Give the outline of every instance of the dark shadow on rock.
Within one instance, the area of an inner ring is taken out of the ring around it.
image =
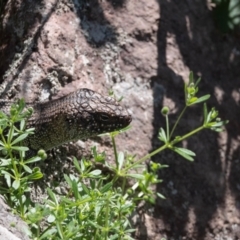
[[[57,0],[48,13],[45,16],[36,11],[45,7],[42,0],[38,0],[36,1],[22,1],[20,6],[17,1],[8,1],[9,4],[6,4],[2,14],[4,15],[4,12],[8,12],[8,19],[1,21],[2,25],[0,29],[0,48],[2,49],[1,54],[1,59],[6,59],[0,63],[0,77],[4,74],[17,56],[18,53],[23,56],[22,60],[16,68],[15,73],[7,83],[7,85],[2,94],[0,98],[4,98],[13,82],[18,76],[24,68],[30,57],[32,52],[36,51],[36,44],[39,37],[44,26],[50,17],[54,10],[59,0]],[[31,29],[37,24],[39,24],[37,31],[35,31],[29,43],[24,41],[29,38],[31,34],[32,36]]]
[[[5,61],[1,61],[0,66],[0,76],[3,76],[18,56],[24,55],[22,60],[14,69],[15,74],[7,76],[3,80],[8,83],[1,96],[1,99],[5,97],[12,84],[24,68],[30,57],[32,52],[36,51],[37,41],[45,24],[55,10],[59,0],[56,0],[52,6],[50,11],[44,15],[39,11],[44,8],[44,1],[40,0],[36,1],[21,1],[21,3],[14,1],[4,1],[0,9],[2,14],[0,30],[0,50],[1,48],[0,57]],[[91,0],[89,1],[73,1],[75,8],[75,10],[80,20],[80,23],[82,30],[89,41],[94,47],[99,47],[109,42],[116,42],[117,34],[114,28],[106,18],[98,0]],[[119,8],[123,6],[126,0],[109,0],[108,2],[115,8]],[[31,34],[32,34],[31,29],[37,25],[39,25],[37,31],[35,31],[30,44],[28,41]],[[8,17],[4,16],[8,12]]]
[[[175,104],[176,113],[170,115],[172,126],[184,105],[183,79],[175,73],[174,67],[168,62],[167,57],[174,57],[175,52],[171,52],[167,39],[171,38],[175,41],[183,61],[186,66],[197,75],[201,76],[200,95],[210,93],[212,97],[208,104],[209,108],[215,105],[223,119],[228,119],[232,122],[227,126],[227,130],[230,135],[227,145],[226,155],[230,152],[231,144],[231,139],[239,135],[239,131],[231,131],[232,124],[239,126],[235,119],[240,119],[238,105],[233,96],[233,91],[238,91],[240,84],[238,71],[239,59],[234,53],[235,48],[240,49],[239,42],[232,36],[223,35],[215,28],[211,14],[206,2],[198,1],[176,1],[158,0],[160,12],[160,20],[158,28],[158,74],[151,80],[154,94],[154,134],[152,140],[152,146],[155,150],[160,144],[157,138],[159,128],[165,126],[165,121],[160,114],[162,103],[161,99],[156,100],[161,94],[158,90],[160,85],[165,88],[167,97],[171,99]],[[164,164],[168,164],[170,168],[162,170],[159,176],[165,182],[159,185],[157,190],[165,195],[168,200],[159,200],[155,208],[155,217],[163,219],[168,237],[178,239],[187,234],[186,229],[195,216],[195,223],[193,227],[193,239],[204,239],[206,235],[206,230],[215,213],[217,208],[223,206],[226,187],[224,165],[220,160],[218,135],[213,132],[205,131],[187,140],[187,147],[195,152],[197,156],[194,163],[192,163],[167,151],[160,155],[155,156],[154,160]],[[184,116],[175,135],[181,135],[201,124],[202,107],[192,107]],[[216,92],[223,96],[218,96],[221,100],[217,101]],[[181,67],[175,71],[181,71]]]
[[[123,7],[125,2],[127,1],[125,0],[107,0],[107,2],[111,3],[111,4],[115,9]]]
[[[81,28],[84,33],[86,38],[91,45],[95,47],[100,47],[107,43],[108,42],[116,42],[117,36],[115,29],[110,23],[105,16],[104,12],[100,4],[99,5],[99,0],[91,0],[89,1],[73,1],[75,7],[75,11],[80,20],[80,24]],[[124,2],[124,0],[115,1],[113,0],[109,0],[109,1],[112,5],[118,7],[118,8],[122,6]]]
[[[229,165],[229,186],[230,190],[234,197],[235,201],[235,206],[238,211],[240,211],[240,171],[240,147],[238,146],[233,152],[231,156],[231,158],[229,162],[231,162]],[[238,240],[240,237],[240,229],[239,229],[237,238]],[[237,144],[236,143],[234,144],[233,142],[233,146]],[[235,139],[235,141],[240,141],[236,139]]]

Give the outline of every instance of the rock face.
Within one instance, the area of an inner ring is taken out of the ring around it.
[[[239,75],[240,49],[239,32],[235,36],[222,34],[216,29],[211,16],[211,1],[124,0],[91,0],[87,1],[67,0],[44,0],[40,1],[19,0],[15,1],[4,1],[1,7],[0,47],[1,51],[0,72],[1,79],[0,94],[1,98],[14,99],[23,96],[27,101],[48,100],[62,96],[76,89],[86,87],[107,95],[108,89],[113,89],[117,97],[124,96],[123,103],[133,118],[131,130],[117,138],[118,149],[142,156],[160,145],[157,137],[158,129],[165,124],[160,112],[162,105],[169,105],[173,124],[184,104],[183,85],[191,70],[203,78],[203,92],[212,94],[210,105],[220,108],[221,116],[230,120],[226,134],[219,137],[213,134],[205,133],[184,143],[197,154],[196,162],[191,164],[168,152],[154,158],[154,160],[171,166],[160,173],[165,182],[158,186],[158,191],[166,195],[167,200],[157,202],[152,215],[144,218],[146,227],[139,227],[138,237],[144,239],[159,239],[166,237],[177,239],[226,239],[239,238],[240,220],[238,212],[240,195],[239,190],[239,144],[237,140],[239,136]],[[75,144],[70,144],[59,149],[53,164],[47,162],[44,166],[47,173],[46,181],[52,177],[61,179],[63,172],[72,167],[65,155],[75,155],[80,156],[88,151],[92,145],[97,145],[99,150],[105,150],[111,155],[113,151],[109,147],[109,139],[90,141],[79,141]],[[189,115],[185,115],[179,126],[179,135],[189,129],[199,125],[201,109],[195,107]]]
[[[112,2],[104,2],[102,6],[96,1],[83,2],[73,1],[56,1],[51,0],[42,2],[22,1],[15,3],[7,3],[3,15],[3,25],[4,39],[0,45],[4,47],[2,53],[6,62],[1,63],[0,72],[4,75],[0,90],[0,94],[2,98],[24,97],[27,101],[48,100],[61,96],[82,87],[90,88],[103,94],[107,94],[108,90],[113,89],[118,97],[124,96],[123,103],[134,117],[132,132],[128,133],[131,140],[146,139],[139,142],[139,148],[142,153],[147,152],[151,145],[151,137],[148,133],[152,131],[151,125],[153,112],[152,104],[153,98],[149,79],[157,69],[157,51],[156,44],[151,40],[148,45],[136,39],[133,35],[152,35],[157,29],[148,29],[149,24],[153,24],[157,21],[158,5],[153,1],[149,3],[142,9],[143,1],[136,1],[137,5],[133,5],[130,1],[126,5],[123,0],[118,3]],[[136,21],[139,28],[130,29],[125,27],[132,25]],[[120,141],[121,147],[125,149],[124,141]],[[139,13],[134,13],[136,7],[140,9]],[[133,19],[127,18],[133,13]],[[14,8],[14,16],[10,15]],[[122,17],[128,21],[122,21]],[[143,127],[143,131],[137,131]],[[129,151],[134,150],[131,146]],[[139,36],[140,39],[146,36]]]
[[[130,2],[126,6],[124,1],[114,2],[104,2],[102,6],[99,1],[68,1],[64,0],[24,1],[6,2],[6,4],[2,9],[2,27],[0,35],[5,37],[0,40],[2,60],[0,66],[1,79],[0,94],[1,98],[12,99],[23,97],[27,102],[49,100],[60,97],[80,88],[88,88],[106,95],[111,88],[118,98],[124,97],[122,103],[133,117],[132,129],[127,133],[117,138],[118,149],[136,153],[135,141],[138,142],[137,154],[142,155],[151,148],[151,139],[153,112],[152,104],[153,98],[149,78],[156,69],[157,48],[153,42],[147,45],[131,36],[141,34],[142,29],[125,29],[126,26],[131,26],[136,20],[147,36],[154,29],[148,29],[149,24],[142,17],[149,17],[147,12],[150,8],[152,14],[156,13],[155,17],[151,16],[148,20],[152,23],[156,21],[158,6],[154,1],[147,3],[145,9],[141,9],[144,0],[134,5]],[[46,181],[52,177],[61,179],[65,169],[72,167],[64,155],[66,147],[62,147],[54,165],[48,162],[44,167]],[[112,154],[112,149],[107,147],[109,140],[105,139],[96,142],[88,141],[84,142],[78,141],[77,146],[71,145],[66,146],[68,154],[78,156],[89,152],[91,146],[97,145],[100,152],[104,150]],[[128,19],[128,14],[133,14],[134,18],[125,23],[122,19]],[[137,7],[142,10],[136,14],[134,8]],[[121,11],[126,8],[129,12]]]
[[[22,221],[19,217],[12,214],[10,209],[4,202],[2,198],[0,198],[0,239],[5,240],[28,240],[30,239],[27,235],[28,228],[27,224]]]

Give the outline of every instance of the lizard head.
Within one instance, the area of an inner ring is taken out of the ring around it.
[[[100,134],[114,131],[119,130],[127,126],[131,123],[132,119],[129,113],[120,105],[118,101],[111,97],[107,96],[103,96],[91,90],[87,89],[81,89],[73,93],[79,106],[76,119],[75,120],[77,124],[78,132],[80,133],[84,132],[85,136],[89,137]]]
[[[132,119],[128,112],[113,98],[103,96],[89,89],[80,89],[61,98],[46,102],[41,102],[34,105],[34,113],[28,122],[28,127],[34,127],[36,133],[28,138],[28,142],[26,144],[32,149],[37,149],[41,148],[48,150],[52,148],[68,142],[91,137],[104,133],[119,130],[129,125]]]

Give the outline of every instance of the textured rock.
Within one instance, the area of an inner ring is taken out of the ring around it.
[[[4,80],[1,86],[0,93],[3,98],[24,97],[27,101],[46,100],[64,95],[78,88],[86,87],[107,95],[107,90],[112,88],[118,97],[124,96],[123,103],[133,116],[133,128],[127,135],[130,142],[134,142],[136,138],[144,140],[139,142],[138,154],[142,155],[147,152],[151,144],[151,139],[153,112],[153,97],[149,79],[157,68],[157,50],[154,42],[156,30],[147,27],[157,21],[158,4],[153,1],[148,2],[145,7],[144,1],[137,1],[137,6],[130,1],[123,5],[126,11],[115,11],[113,6],[105,1],[102,6],[96,1],[91,1],[87,4],[61,0],[57,2],[52,0],[34,4],[30,1],[19,1],[19,5],[14,6],[16,10],[16,17],[6,14],[4,20],[4,27],[12,30],[7,36],[10,42],[16,45],[15,49],[20,49],[17,51],[13,49],[11,54],[14,55],[4,74]],[[134,152],[135,144],[127,145],[124,136],[119,138],[120,147]],[[24,14],[28,14],[27,23],[21,20],[22,24],[16,24]],[[150,35],[149,44],[145,44],[145,40]],[[19,46],[19,42],[22,38],[26,39]],[[135,28],[128,28],[132,22]],[[102,8],[108,9],[103,14]],[[9,5],[7,11],[14,7]],[[31,22],[31,28],[26,25]],[[136,14],[135,8],[140,9]],[[128,18],[129,13],[133,18]],[[128,21],[122,21],[122,17]],[[111,15],[114,10],[115,15]]]
[[[0,198],[0,239],[5,240],[30,240],[27,234],[28,230],[29,232],[27,224],[21,220],[18,216],[12,214],[10,208],[6,205],[1,197]]]
[[[166,125],[160,114],[161,105],[169,105],[172,125],[184,103],[183,84],[191,70],[203,78],[202,84],[204,93],[211,93],[213,99],[208,105],[219,107],[221,117],[230,120],[227,131],[219,136],[211,133],[204,133],[183,143],[198,154],[193,165],[168,152],[157,156],[154,161],[170,164],[169,168],[159,173],[164,182],[156,189],[167,196],[167,201],[157,201],[153,216],[145,217],[147,229],[140,228],[139,239],[160,239],[164,236],[168,239],[239,239],[239,197],[239,174],[240,170],[239,157],[239,78],[240,50],[239,31],[234,35],[224,35],[217,30],[211,17],[212,1],[144,0],[91,0],[87,1],[55,0],[32,1],[28,0],[7,1],[3,12],[0,45],[1,53],[0,74],[3,78],[0,91],[2,97],[12,99],[22,96],[31,101],[56,98],[79,88],[86,87],[105,94],[112,88],[118,97],[124,96],[123,103],[133,116],[132,129],[117,138],[118,149],[142,156],[160,145],[157,136],[159,127]],[[96,145],[100,151],[105,150],[111,162],[112,150],[111,143],[107,137],[91,141],[82,141],[64,146],[56,150],[54,161],[46,162],[41,167],[46,173],[44,181],[62,180],[64,172],[71,172],[72,163],[67,156],[88,154],[91,146]],[[183,120],[179,122],[179,135],[199,125],[201,109],[192,108],[190,113],[185,115]],[[43,192],[39,191],[39,198]]]

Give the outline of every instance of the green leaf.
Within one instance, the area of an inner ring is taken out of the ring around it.
[[[56,217],[55,216],[51,214],[51,215],[48,216],[47,220],[49,223],[53,223],[55,221]]]
[[[127,233],[131,233],[136,232],[136,229],[128,229],[124,231]],[[128,240],[135,240],[132,238],[130,236]]]
[[[7,159],[1,158],[0,161],[1,161],[0,166],[6,166],[11,165],[12,161],[11,163],[11,159]],[[1,172],[1,171],[0,170],[0,172]]]
[[[128,125],[128,126],[119,130],[120,134],[121,133],[128,131],[130,128],[131,130],[131,125]]]
[[[12,146],[11,148],[14,150],[21,151],[22,152],[27,151],[30,149],[28,147],[20,146]]]
[[[90,192],[88,188],[85,184],[82,183],[82,187],[85,193],[88,195],[90,194]]]
[[[184,148],[180,148],[174,147],[175,148],[171,149],[186,159],[190,161],[194,161],[194,158],[193,160],[192,156],[196,156],[195,153],[189,150]]]
[[[80,196],[79,197],[79,193],[77,183],[75,180],[71,180],[71,187],[73,191],[75,199],[78,200]]]
[[[101,170],[97,169],[92,171],[89,173],[89,175],[98,176],[101,174]]]
[[[196,88],[199,83],[200,83],[201,79],[200,77],[199,77],[195,84],[195,86]]]
[[[25,102],[23,98],[21,98],[20,100],[19,98],[18,105],[18,111],[21,113],[23,110],[25,106]]]
[[[7,115],[1,111],[0,112],[0,125],[2,120],[3,121],[6,122],[6,119],[8,119]]]
[[[7,135],[8,143],[11,143],[12,142],[12,138],[13,138],[15,132],[13,127],[11,124],[9,128],[10,128],[10,129]]]
[[[82,171],[79,164],[78,160],[74,157],[73,160],[74,165],[76,169],[77,169],[80,174]],[[82,164],[82,159],[81,162],[81,167],[84,168],[85,168],[84,164]],[[84,172],[84,169],[83,170]]]
[[[25,171],[29,173],[32,173],[31,167],[30,169],[27,165],[24,164],[22,165]]]
[[[191,156],[196,156],[196,154],[192,151],[188,149],[184,148],[179,148],[178,146],[178,149],[186,154],[190,155]]]
[[[108,133],[99,134],[98,136],[101,136],[99,137],[103,136],[107,136],[111,135],[109,136],[114,137],[121,133],[128,131],[131,127],[131,125],[128,125],[128,126],[119,130]]]
[[[61,197],[61,200],[66,203],[73,206],[76,205],[76,201],[72,201],[72,200],[66,197]]]
[[[187,104],[189,106],[195,104],[198,99],[197,97],[190,97],[192,98],[188,99]]]
[[[143,180],[144,178],[145,177],[141,174],[135,174],[129,173],[131,174],[126,174],[126,176],[131,177],[137,179]]]
[[[194,78],[193,73],[194,72],[190,71],[189,78],[189,84],[194,82]]]
[[[158,136],[159,140],[160,140],[164,142],[165,143],[167,143],[167,139],[165,131],[163,128],[160,128],[159,134],[159,138]]]
[[[47,230],[42,233],[44,234],[41,234],[40,238],[36,238],[40,240],[50,239],[55,236],[55,233],[57,233],[57,229],[56,228],[52,228],[48,229],[47,227]]]
[[[25,132],[30,134],[31,132],[31,134],[34,133],[35,128],[29,128],[25,130]]]
[[[64,236],[64,234],[62,230],[61,224],[58,222],[56,223],[58,232],[59,236],[60,234],[60,239],[66,239]]]
[[[206,123],[207,124],[211,121],[212,111],[210,111],[207,116]]]
[[[209,99],[211,95],[210,94],[206,94],[208,95],[205,95],[199,98],[197,98],[197,101],[196,99],[193,103],[189,104],[191,105],[199,103],[204,102]]]
[[[42,158],[38,156],[34,156],[36,157],[33,157],[29,159],[24,161],[25,165],[26,164],[37,162],[41,160]]]
[[[29,178],[27,179],[34,180],[40,179],[44,176],[43,175],[40,171],[36,171],[38,172],[35,172],[27,177]]]
[[[139,165],[135,165],[130,168],[132,169],[139,168],[143,168],[142,169],[146,167],[145,165],[137,164]]]
[[[207,121],[208,112],[206,103],[204,103],[203,108],[204,122],[204,124],[208,122]]]
[[[209,127],[213,128],[218,127],[222,127],[224,124],[222,121],[220,122],[213,122],[208,124]]]
[[[47,188],[47,191],[49,196],[53,201],[54,203],[58,205],[58,201],[56,196],[50,188]]]
[[[8,173],[9,172],[3,171],[2,172],[4,175],[5,180],[6,178],[6,182],[9,188],[10,186],[11,188],[11,179],[14,177]]]
[[[117,162],[118,160],[118,170],[122,169],[123,164],[124,160],[124,153],[123,152],[119,152],[118,155]]]
[[[188,94],[187,87],[188,87],[186,83],[184,81],[184,86],[185,100],[185,105],[187,102],[187,100],[188,96],[187,98]]]
[[[64,178],[70,187],[72,186],[72,181],[68,175],[64,174]]]
[[[166,199],[165,196],[157,192],[157,196],[162,199]]]
[[[221,128],[211,128],[211,130],[212,130],[219,133],[223,131],[223,129]]]
[[[28,133],[23,133],[25,134],[22,134],[14,140],[13,139],[12,145],[13,145],[25,139],[28,135]]]
[[[229,123],[229,120],[225,120],[221,122],[223,122],[223,125],[225,125]]]
[[[112,182],[108,182],[110,183],[105,184],[100,190],[101,193],[105,193],[106,192],[111,188],[112,188],[112,184],[113,186]]]
[[[92,221],[89,219],[88,222],[90,224],[97,229],[102,229],[102,227],[96,223]]]
[[[12,185],[12,186],[14,189],[18,189],[20,185],[20,179],[16,179],[16,181],[15,179]]]
[[[25,127],[26,123],[25,119],[24,118],[23,120],[21,120],[20,125],[20,129],[22,132]]]
[[[91,148],[95,161],[97,159],[97,155],[96,146],[95,146]]]

